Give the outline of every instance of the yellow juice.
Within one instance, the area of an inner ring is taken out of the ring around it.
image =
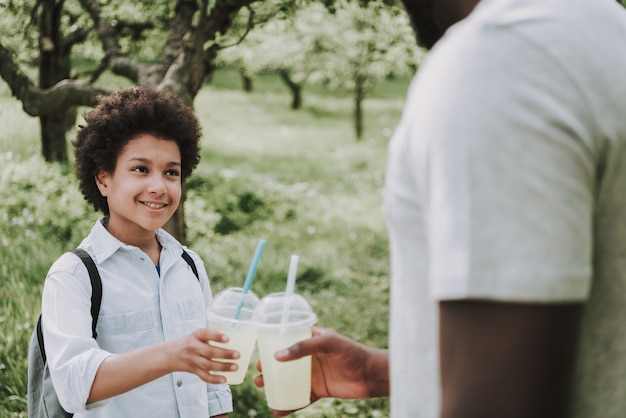
[[[303,328],[287,329],[283,332],[258,330],[258,346],[260,359],[263,370],[265,392],[268,406],[276,410],[292,410],[302,408],[310,403],[311,383],[311,356],[293,361],[279,362],[274,359],[274,353],[305,339],[311,338],[311,330],[309,326]]]
[[[235,360],[222,360],[238,364],[238,370],[233,372],[212,371],[213,374],[224,375],[227,379],[227,383],[231,385],[242,384],[245,378],[256,340],[256,332],[254,328],[250,326],[242,326],[240,325],[232,329],[227,327],[218,330],[228,335],[231,340],[227,343],[218,343],[212,340],[210,345],[213,345],[233,350],[237,350],[240,354],[240,358]],[[213,359],[217,361],[223,361],[219,359]]]

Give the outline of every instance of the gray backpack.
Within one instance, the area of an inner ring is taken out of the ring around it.
[[[73,413],[68,413],[61,407],[51,379],[46,357],[41,323],[42,319],[40,315],[30,341],[28,355],[28,391],[27,396],[28,418],[60,418],[73,417]],[[102,296],[102,288],[101,279],[96,266],[90,255],[84,249],[78,248],[73,251],[84,263],[88,271],[92,287],[91,305],[92,327],[93,339],[97,336],[96,330],[97,320],[99,314]],[[194,262],[187,252],[183,251],[182,256],[191,268],[195,276],[199,279],[198,272]]]
[[[74,415],[67,412],[61,407],[51,379],[46,357],[41,323],[43,319],[40,315],[30,341],[28,355],[28,392],[27,396],[28,406],[28,418],[60,418],[71,417]],[[92,285],[91,308],[93,337],[96,338],[96,325],[101,303],[102,291],[101,279],[96,266],[89,254],[81,248],[77,248],[72,252],[80,257],[87,268]]]

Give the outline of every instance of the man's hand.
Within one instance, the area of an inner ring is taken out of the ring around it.
[[[312,356],[312,386],[311,401],[314,402],[321,398],[329,397],[347,399],[360,399],[381,396],[389,396],[388,350],[373,349],[328,329],[314,328],[312,338],[296,344],[289,348],[276,353],[275,358],[280,361],[288,361],[297,359],[307,356]],[[255,383],[259,388],[264,385],[262,374],[255,378]],[[287,416],[294,411],[274,411],[275,416]],[[262,371],[260,362],[256,369]]]

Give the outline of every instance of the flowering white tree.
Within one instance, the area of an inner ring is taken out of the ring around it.
[[[297,109],[301,103],[301,88],[305,82],[326,84],[332,90],[348,92],[354,97],[354,125],[356,138],[361,139],[363,128],[362,105],[368,93],[382,80],[391,76],[410,75],[415,71],[423,55],[423,51],[418,48],[405,11],[401,7],[387,5],[381,0],[374,0],[364,4],[343,0],[338,0],[330,9],[319,3],[311,3],[279,19],[274,19],[251,33],[243,42],[232,48],[226,48],[219,53],[220,62],[236,66],[248,77],[264,72],[278,73],[292,91],[292,108]]]
[[[333,30],[327,32],[320,43],[323,56],[318,61],[317,69],[310,77],[311,82],[320,80],[334,90],[351,92],[354,100],[354,127],[357,140],[361,138],[363,129],[362,104],[366,97],[379,82],[391,76],[405,76],[414,74],[425,52],[418,48],[406,12],[401,7],[385,5],[381,0],[369,1],[365,7],[353,2],[342,0],[337,3],[336,12],[328,16],[329,22],[326,26]]]
[[[218,64],[233,66],[239,70],[245,78],[253,79],[257,74],[266,73],[274,73],[280,76],[290,90],[292,97],[291,109],[299,109],[302,103],[301,91],[303,85],[315,70],[315,61],[320,50],[318,43],[319,28],[324,25],[328,12],[322,4],[314,3],[304,7],[270,20],[256,28],[241,43],[221,50],[218,55]],[[244,19],[249,18],[242,14],[239,18]]]

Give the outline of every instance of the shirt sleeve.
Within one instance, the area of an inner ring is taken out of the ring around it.
[[[512,35],[487,36],[474,44],[451,45],[442,54],[432,57],[431,68],[447,68],[446,72],[434,72],[425,67],[420,78],[414,112],[418,121],[414,126],[413,160],[417,162],[416,179],[425,198],[425,221],[428,240],[430,289],[434,297],[439,300],[469,298],[541,302],[585,300],[589,293],[591,278],[593,203],[594,195],[594,155],[589,146],[589,133],[585,124],[584,100],[558,64],[552,61],[540,48]]]
[[[106,406],[107,400],[87,405],[87,400],[97,371],[103,361],[112,354],[100,349],[92,335],[91,298],[91,283],[86,269],[75,255],[65,254],[53,264],[45,280],[42,301],[42,325],[47,359],[53,384],[62,407],[67,411],[75,413],[98,409]]]
[[[207,384],[207,395],[209,410],[209,416],[214,416],[233,412],[232,392],[227,384],[217,385]]]

